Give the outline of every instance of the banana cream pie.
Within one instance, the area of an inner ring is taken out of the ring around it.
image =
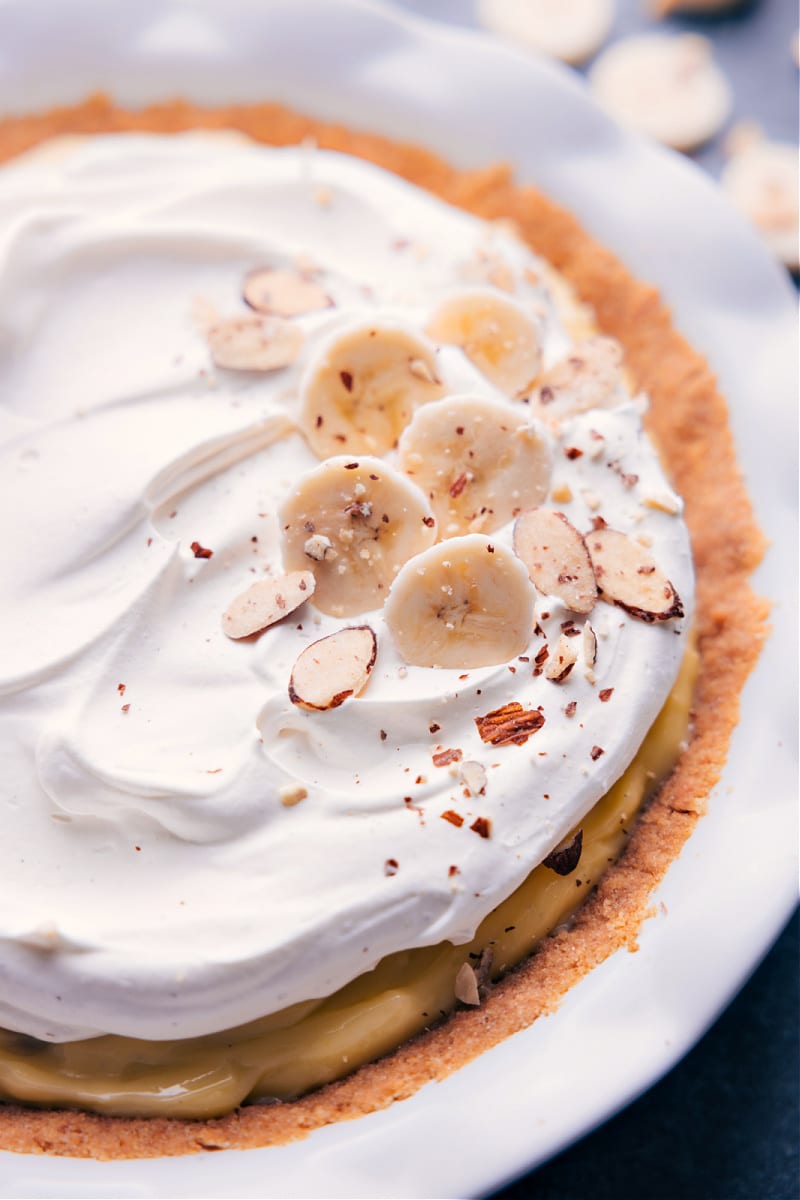
[[[714,523],[696,538],[698,613],[689,535],[735,499],[743,554],[724,582],[738,604],[759,550],[711,381],[652,299],[557,210],[498,175],[465,178],[417,151],[308,125],[270,108],[271,141],[314,132],[319,142],[278,148],[148,136],[89,139],[58,162],[22,160],[4,170],[4,274],[16,297],[3,336],[3,648],[0,672],[5,788],[0,919],[0,1145],[106,1156],[185,1152],[202,1144],[262,1145],[380,1104],[455,1066],[551,1007],[574,979],[635,935],[650,889],[689,832],[722,759],[742,681],[761,635],[756,605],[713,638],[707,610]],[[714,495],[681,461],[673,422],[699,399],[707,416],[684,443],[694,461],[713,440],[717,450]],[[604,268],[611,299],[597,314],[579,299],[581,253]],[[700,698],[726,697],[685,748],[696,665],[692,623],[701,648]],[[641,820],[620,864],[603,874],[628,841],[637,811],[683,750],[681,764]],[[21,148],[47,128],[23,121],[0,126],[0,146]],[[458,208],[399,178],[399,171],[435,188]],[[734,667],[728,659],[732,637],[751,646]],[[642,422],[656,430],[665,470]]]

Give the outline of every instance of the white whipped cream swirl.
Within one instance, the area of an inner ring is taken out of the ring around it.
[[[517,297],[539,321],[546,365],[558,360],[570,343],[541,286],[529,280],[537,261],[519,243],[367,164],[312,150],[220,146],[190,138],[113,137],[88,143],[60,165],[28,163],[5,171],[0,210],[0,546],[0,745],[4,770],[0,804],[0,1025],[56,1042],[108,1032],[151,1039],[201,1035],[331,992],[396,949],[468,939],[483,916],[514,889],[622,773],[671,688],[684,648],[685,621],[648,625],[602,602],[590,617],[599,639],[594,682],[581,659],[564,685],[553,684],[522,661],[463,672],[402,666],[379,611],[363,615],[378,636],[378,658],[366,691],[331,712],[303,712],[288,701],[289,671],[303,646],[344,624],[307,606],[254,641],[232,642],[219,622],[231,599],[267,570],[281,572],[277,508],[298,476],[317,463],[297,429],[299,383],[317,347],[336,330],[367,317],[421,330],[436,299],[473,283],[475,266],[498,254],[512,269]],[[672,495],[640,426],[639,404],[577,416],[561,442],[588,451],[569,459],[556,442],[553,484],[567,484],[574,499],[556,505],[582,530],[598,510],[614,528],[645,537],[691,613],[692,571],[687,533],[681,518],[644,502]],[[215,370],[192,311],[197,298],[228,316],[242,311],[241,280],[253,266],[292,264],[301,255],[316,262],[335,306],[300,317],[306,347],[291,368],[260,376]],[[545,712],[545,725],[523,746],[484,745],[473,719],[514,700]],[[458,348],[439,349],[439,372],[449,391],[497,396]],[[455,748],[487,769],[486,795],[466,798],[457,770],[431,761],[440,748]],[[552,645],[569,613],[553,598],[539,597],[537,618]],[[308,793],[299,805],[281,804],[281,790],[299,785]],[[604,457],[591,457],[592,430],[605,436]],[[477,815],[492,823],[488,839],[469,829]],[[439,817],[448,808],[466,816],[461,829]],[[211,558],[196,558],[191,543],[214,550]],[[510,546],[510,525],[495,536]]]

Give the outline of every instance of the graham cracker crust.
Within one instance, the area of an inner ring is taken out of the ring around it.
[[[753,594],[747,579],[759,562],[765,546],[737,466],[726,408],[708,365],[677,331],[655,289],[634,279],[617,258],[590,238],[575,218],[532,188],[515,183],[510,167],[501,164],[470,172],[459,171],[422,148],[318,121],[273,104],[202,109],[177,100],[136,111],[121,109],[105,96],[93,96],[77,106],[0,121],[0,163],[57,134],[144,131],[166,133],[198,129],[238,129],[257,141],[283,146],[313,137],[319,146],[361,156],[484,218],[511,218],[534,250],[549,260],[595,310],[601,330],[620,340],[635,387],[648,391],[652,402],[648,422],[676,488],[684,496],[697,573],[697,633],[700,664],[692,740],[671,777],[642,816],[621,859],[606,874],[569,927],[546,939],[530,958],[493,988],[480,1008],[459,1010],[441,1025],[353,1075],[291,1103],[243,1107],[222,1119],[210,1121],[105,1117],[81,1112],[0,1105],[0,1150],[102,1159],[141,1158],[273,1145],[300,1139],[321,1126],[373,1112],[412,1095],[427,1082],[445,1077],[492,1046],[556,1008],[569,988],[617,949],[636,950],[637,932],[651,911],[651,894],[691,833],[719,776],[739,714],[739,695],[766,636],[768,605]]]

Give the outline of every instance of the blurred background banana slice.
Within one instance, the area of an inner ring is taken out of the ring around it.
[[[301,427],[313,451],[321,458],[344,453],[382,454],[392,449],[418,407],[443,395],[444,389],[437,375],[435,348],[422,336],[401,328],[377,324],[370,324],[346,331],[329,342],[309,368],[302,385]]]
[[[420,408],[398,444],[400,467],[425,492],[438,522],[441,537],[470,532],[493,532],[514,518],[521,510],[540,504],[548,492],[551,472],[551,456],[546,434],[509,405],[477,397],[451,396]]]
[[[377,457],[365,456],[354,459],[342,455],[329,460],[300,478],[287,497],[280,514],[284,560],[287,570],[312,570],[316,579],[315,606],[325,613],[336,616],[350,616],[383,606],[393,579],[404,562],[435,542],[436,521],[423,493],[402,474]]]
[[[407,562],[395,579],[385,609],[386,622],[399,653],[407,663],[420,666],[468,669],[503,663],[524,652],[530,641],[534,610],[534,591],[524,566],[511,551],[481,535],[472,534],[443,541]]]
[[[728,141],[733,152],[722,173],[721,185],[737,209],[754,224],[775,257],[795,273],[800,265],[798,199],[799,179],[797,147],[789,144],[769,141],[757,129],[747,138],[742,127],[737,126]]]
[[[610,32],[615,14],[615,0],[479,0],[477,11],[479,21],[487,29],[504,37],[518,42],[527,47],[571,64],[581,63],[593,55],[605,41]]]
[[[589,78],[595,97],[613,116],[632,128],[678,150],[689,151],[709,140],[722,128],[732,108],[732,94],[727,79],[714,61],[710,40],[697,34],[670,35],[654,33],[620,39],[601,54],[590,71]]]
[[[493,290],[475,288],[456,294],[443,301],[431,316],[426,331],[435,341],[460,346],[477,369],[500,391],[513,398],[522,396],[529,388],[541,368],[540,338],[535,320],[518,303]]]

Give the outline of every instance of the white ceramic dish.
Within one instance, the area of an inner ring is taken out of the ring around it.
[[[422,23],[363,0],[0,0],[0,111],[25,110],[75,100],[101,87],[129,105],[178,94],[206,103],[274,97],[314,113],[425,143],[462,166],[508,158],[526,178],[576,213],[595,237],[617,252],[639,276],[657,283],[676,314],[677,323],[715,367],[729,401],[741,460],[760,520],[773,542],[755,585],[774,600],[772,636],[747,687],[728,765],[707,814],[657,894],[668,912],[645,923],[638,955],[618,954],[573,989],[558,1012],[501,1045],[451,1078],[382,1113],[318,1131],[302,1143],[271,1149],[129,1163],[101,1163],[0,1155],[0,1194],[7,1197],[460,1196],[483,1194],[548,1157],[607,1117],[661,1076],[704,1032],[768,948],[796,902],[796,627],[796,410],[794,356],[795,305],[792,290],[715,188],[692,166],[624,134],[594,108],[574,76],[469,34]]]

